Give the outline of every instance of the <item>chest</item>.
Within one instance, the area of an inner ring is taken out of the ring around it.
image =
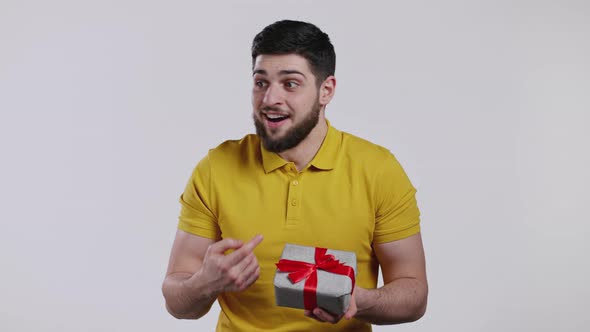
[[[270,176],[234,179],[228,178],[218,185],[226,186],[223,190],[232,194],[216,198],[218,222],[223,237],[247,239],[257,234],[264,234],[266,239],[283,242],[298,243],[306,245],[321,246],[337,249],[353,249],[359,243],[371,243],[375,218],[375,210],[372,198],[373,194],[369,179],[364,177],[338,173],[335,171],[292,173],[278,171]]]

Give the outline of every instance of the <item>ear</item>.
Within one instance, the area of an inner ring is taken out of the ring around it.
[[[336,78],[333,76],[328,76],[323,82],[320,87],[319,94],[319,103],[322,105],[326,105],[330,102],[333,97],[335,93],[336,83]]]

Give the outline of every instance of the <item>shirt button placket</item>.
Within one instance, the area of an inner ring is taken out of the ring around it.
[[[295,225],[299,223],[300,215],[300,206],[301,198],[300,200],[301,192],[301,185],[299,177],[299,173],[296,172],[294,168],[291,167],[289,168],[291,177],[289,187],[289,192],[287,200],[287,225]]]

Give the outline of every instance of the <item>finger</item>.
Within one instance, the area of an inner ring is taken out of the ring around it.
[[[351,296],[351,300],[348,308],[344,315],[345,320],[349,320],[353,318],[356,314],[358,309],[356,303],[356,291],[357,287],[355,285],[355,290],[354,288]]]
[[[260,272],[260,267],[256,267],[256,269],[250,274],[248,278],[238,289],[238,291],[242,291],[248,288],[258,280]]]
[[[243,246],[244,248],[244,250],[248,250],[253,251],[257,246],[257,245],[261,243],[263,239],[262,235],[259,234],[255,236]]]
[[[342,315],[335,316],[325,311],[320,308],[316,308],[313,310],[313,314],[323,321],[333,323],[337,323],[342,317]]]
[[[230,249],[237,249],[243,246],[243,241],[229,238],[227,238],[219,241],[209,246],[208,251],[212,253],[222,254],[226,251]]]
[[[253,254],[250,254],[239,263],[231,268],[227,273],[227,286],[229,291],[240,291],[246,288],[253,282],[258,278],[259,272],[259,266],[258,262]]]
[[[228,263],[234,265],[232,264],[237,264],[253,251],[253,250],[262,240],[263,239],[261,235],[256,235],[254,238],[237,250],[228,255]]]
[[[256,269],[259,265],[254,254],[250,254],[237,264],[230,269],[230,274],[236,276],[235,283],[239,284],[248,278]]]
[[[354,302],[351,302],[351,304],[348,309],[344,315],[344,317],[346,320],[350,320],[351,319],[356,315],[357,311],[357,310],[356,306]]]
[[[249,258],[249,262],[242,270],[242,274],[248,276],[255,272],[258,267],[259,269],[259,264],[254,254],[251,254],[247,257]]]
[[[251,254],[242,259],[242,260],[236,263],[231,263],[226,255],[220,264],[220,267],[226,271],[226,275],[229,279],[229,283],[238,283],[242,281],[245,277],[243,278],[244,272],[251,263],[255,260],[255,255]]]
[[[321,322],[325,322],[313,314],[313,311],[309,310],[305,310],[304,313],[304,315],[308,317],[318,321]]]

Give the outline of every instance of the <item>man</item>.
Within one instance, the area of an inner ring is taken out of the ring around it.
[[[427,285],[424,254],[420,235],[419,216],[414,189],[400,165],[388,150],[332,127],[325,117],[325,108],[335,94],[335,53],[328,36],[312,24],[293,21],[279,21],[265,28],[254,39],[252,49],[253,71],[252,103],[256,135],[248,135],[238,141],[227,141],[209,152],[196,167],[180,200],[182,206],[179,224],[163,289],[168,311],[176,318],[197,319],[206,314],[216,299],[222,307],[216,331],[371,331],[371,324],[394,324],[417,320],[425,313],[427,298]],[[275,306],[273,280],[278,261],[285,243],[352,251],[358,256],[356,284],[348,310],[342,315],[334,315],[318,307],[310,311]],[[379,265],[385,285],[376,289]]]

